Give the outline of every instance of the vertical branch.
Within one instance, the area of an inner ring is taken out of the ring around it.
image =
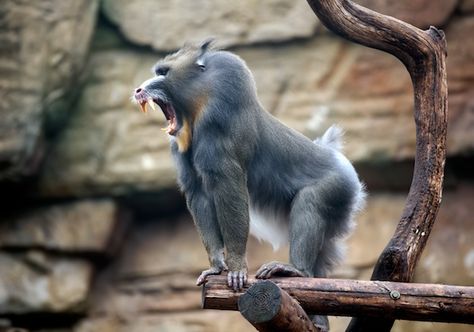
[[[372,280],[411,281],[415,267],[424,248],[436,217],[441,200],[446,150],[447,115],[446,44],[444,33],[432,26],[426,32],[397,19],[377,13],[347,0],[307,0],[312,9],[327,28],[347,39],[360,44],[387,52],[399,58],[406,67],[411,77],[414,88],[415,107],[414,112],[416,127],[416,148],[414,174],[405,207],[394,235],[380,256],[372,274]],[[394,320],[370,320],[361,318],[352,320],[347,331],[365,331],[369,330],[390,331]]]

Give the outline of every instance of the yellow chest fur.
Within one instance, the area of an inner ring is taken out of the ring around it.
[[[178,147],[178,151],[182,153],[187,151],[188,150],[190,145],[191,145],[192,136],[192,132],[188,121],[184,119],[183,124],[178,136],[177,135],[176,140]]]

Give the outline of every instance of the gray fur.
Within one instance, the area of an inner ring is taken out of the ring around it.
[[[246,279],[246,246],[249,228],[260,237],[272,242],[272,236],[265,237],[265,224],[271,224],[272,232],[276,232],[274,247],[288,237],[290,244],[290,263],[301,275],[324,277],[340,256],[340,240],[346,236],[352,228],[352,217],[363,201],[364,195],[363,187],[354,169],[347,159],[339,152],[342,132],[338,127],[332,127],[319,139],[313,142],[298,132],[284,125],[262,108],[257,97],[254,80],[244,61],[230,52],[208,49],[209,45],[201,47],[187,46],[176,54],[158,63],[157,67],[166,65],[170,67],[168,74],[159,80],[150,80],[142,87],[149,96],[161,96],[173,105],[179,122],[193,114],[193,100],[206,100],[204,109],[192,124],[192,143],[186,152],[178,152],[176,137],[171,136],[171,149],[177,165],[179,183],[209,256],[211,269],[203,272],[198,282],[204,282],[207,275],[218,273],[227,268],[230,272],[229,285],[238,289]],[[249,207],[254,215],[273,216],[274,220],[257,221],[250,227]],[[265,272],[260,271],[256,276],[265,276]],[[288,265],[279,265],[284,268],[293,269]]]
[[[315,142],[313,143],[327,146],[339,151],[343,150],[342,149],[343,144],[343,140],[344,131],[340,127],[336,125],[332,125],[331,127],[327,129],[325,133],[320,137],[313,141]]]

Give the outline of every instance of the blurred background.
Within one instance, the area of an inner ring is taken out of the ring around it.
[[[193,285],[200,271],[207,266],[207,258],[177,187],[166,134],[159,130],[166,123],[161,111],[143,114],[129,101],[133,88],[151,76],[150,68],[156,60],[188,41],[200,41],[212,35],[220,46],[241,55],[254,73],[263,105],[282,121],[313,139],[335,122],[346,130],[346,153],[355,164],[369,191],[368,206],[358,218],[358,228],[350,239],[346,263],[335,272],[334,277],[369,279],[374,262],[392,235],[405,201],[412,175],[415,144],[413,93],[409,75],[399,61],[385,53],[348,43],[324,29],[304,0],[204,0],[196,1],[174,0],[1,0],[0,13],[0,330],[13,326],[31,331],[55,332],[242,331],[253,330],[238,312],[201,311],[200,288]],[[433,25],[445,30],[448,43],[449,120],[448,153],[442,209],[416,273],[417,282],[474,285],[474,167],[474,0],[359,0],[360,4],[406,21],[423,29]],[[248,248],[251,275],[264,261],[287,258],[287,248],[274,253],[269,245],[250,240]],[[393,331],[472,331],[472,326],[408,322],[397,322]],[[330,320],[334,331],[343,331],[349,319],[337,318]]]

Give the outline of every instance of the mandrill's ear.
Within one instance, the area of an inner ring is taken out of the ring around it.
[[[199,55],[203,55],[207,50],[212,49],[213,44],[214,46],[215,39],[211,37],[209,38],[208,38],[201,43],[199,47],[201,54]]]

